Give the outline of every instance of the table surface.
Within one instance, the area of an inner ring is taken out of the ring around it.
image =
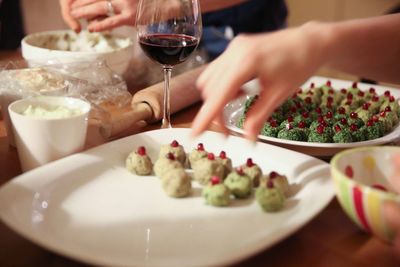
[[[298,267],[305,266],[342,266],[383,266],[387,267],[399,266],[400,259],[395,253],[392,247],[374,238],[358,229],[343,212],[335,198],[329,205],[308,224],[291,236],[271,248],[241,262],[239,262],[234,266],[294,266]],[[0,266],[86,266],[86,265],[53,253],[36,245],[17,234],[0,222]],[[3,119],[0,117],[0,186],[21,173],[18,157],[16,149],[8,146]],[[190,127],[191,123],[201,104],[197,104],[172,116],[173,127]],[[0,52],[0,61],[20,59],[19,51]],[[148,125],[144,130],[158,129],[159,124]],[[210,130],[218,131],[218,126],[211,126]]]

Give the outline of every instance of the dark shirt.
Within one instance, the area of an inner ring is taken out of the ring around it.
[[[0,49],[14,49],[19,47],[21,40],[24,36],[22,15],[21,17],[20,0],[0,0]]]

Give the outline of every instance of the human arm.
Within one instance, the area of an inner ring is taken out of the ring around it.
[[[197,84],[202,93],[204,103],[202,108],[196,117],[192,125],[193,135],[198,135],[208,127],[212,120],[217,121],[223,128],[222,110],[225,104],[237,96],[240,91],[241,85],[253,78],[258,77],[261,85],[260,98],[248,113],[244,126],[246,134],[249,139],[254,140],[263,124],[273,111],[277,107],[322,66],[329,66],[358,75],[383,81],[400,82],[399,69],[400,65],[400,36],[397,32],[400,26],[400,15],[389,15],[380,17],[335,23],[308,23],[301,27],[288,29],[274,33],[240,36],[232,41],[227,50],[209,66],[199,78]]]

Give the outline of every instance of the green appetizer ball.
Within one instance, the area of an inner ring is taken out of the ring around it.
[[[280,189],[275,187],[273,182],[269,181],[266,186],[261,186],[256,189],[256,199],[260,206],[264,212],[276,212],[280,210],[284,207],[285,202],[285,198],[283,194]]]
[[[321,124],[315,129],[316,130],[311,131],[308,137],[308,142],[324,143],[328,143],[332,142],[333,131],[332,130],[330,127],[326,127]]]
[[[261,131],[261,134],[265,136],[273,137],[277,137],[278,133],[280,130],[280,128],[278,126],[276,121],[274,120],[272,120],[272,121],[264,123],[264,125]]]
[[[207,158],[203,158],[199,160],[192,166],[194,173],[194,179],[202,185],[207,185],[210,181],[210,179],[214,176],[223,177],[224,173],[224,168],[222,164],[217,160],[216,159],[213,153],[208,153]]]
[[[345,128],[340,126],[340,124],[336,124],[334,127],[335,133],[333,137],[334,144],[335,143],[349,143],[353,142],[351,133],[348,127]]]
[[[285,128],[279,131],[278,135],[277,137],[281,139],[297,141],[304,141],[305,139],[305,133],[297,128],[293,128],[289,123],[288,126]]]
[[[182,164],[185,164],[186,158],[186,154],[183,147],[175,140],[174,141],[170,143],[172,144],[162,145],[159,154],[159,158],[165,158],[165,157],[168,153],[172,153],[176,159],[177,160]]]
[[[177,161],[175,157],[172,153],[168,153],[165,157],[161,157],[155,162],[154,167],[154,172],[157,177],[162,178],[164,174],[166,174],[169,170],[174,169],[183,169],[183,165],[178,161]]]
[[[367,140],[366,137],[366,128],[364,127],[358,128],[356,124],[351,124],[350,127],[350,131],[352,136],[353,142],[361,142]]]
[[[365,125],[363,120],[359,118],[357,113],[355,112],[351,112],[349,117],[348,120],[348,124],[350,125],[354,124],[359,128],[360,128]]]
[[[146,148],[142,146],[137,149],[137,151],[131,152],[128,156],[126,160],[126,168],[131,172],[138,175],[150,175],[152,171],[153,167],[152,161],[151,160],[146,153]]]
[[[211,179],[209,184],[202,189],[202,195],[205,200],[206,204],[219,207],[228,206],[230,203],[230,197],[231,193],[229,189],[225,184],[221,182],[220,178],[217,176],[213,176]]]
[[[192,168],[195,164],[195,163],[201,159],[207,158],[208,152],[204,149],[204,145],[201,143],[199,143],[196,149],[193,149],[189,155],[189,163]]]
[[[225,151],[221,151],[218,158],[217,159],[223,167],[224,168],[224,172],[222,178],[221,176],[222,181],[232,170],[233,169],[232,164],[232,160],[228,157],[227,156]]]
[[[251,178],[246,175],[241,168],[239,168],[234,171],[233,171],[228,175],[224,181],[224,183],[229,189],[233,195],[237,198],[246,198],[250,196],[252,188],[252,183]]]
[[[372,120],[370,120],[367,122],[367,126],[363,126],[366,136],[366,140],[376,139],[377,138],[381,137],[380,132],[379,126],[374,124]]]
[[[262,171],[260,167],[256,164],[255,164],[251,158],[248,158],[246,162],[247,163],[241,166],[241,167],[245,175],[246,174],[252,181],[252,183],[254,187],[258,187],[260,182],[260,178],[262,177]]]
[[[266,177],[267,179],[267,183],[264,183],[265,186],[268,182],[268,181],[272,181],[273,185],[281,191],[284,195],[284,196],[289,197],[290,195],[290,185],[286,176],[278,173],[278,172],[273,171]]]
[[[187,173],[186,173],[184,169],[180,168],[174,168],[176,169],[171,169],[166,172],[163,176],[161,180],[163,189],[166,193],[167,195],[171,197],[180,198],[188,196],[190,194],[192,186],[191,185],[191,180]]]

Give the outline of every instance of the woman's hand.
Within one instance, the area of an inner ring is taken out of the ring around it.
[[[320,65],[324,63],[326,53],[323,49],[324,38],[323,25],[314,23],[310,23],[299,28],[289,29],[269,34],[245,35],[235,38],[224,53],[213,62],[209,66],[198,79],[197,86],[201,90],[204,103],[192,125],[193,135],[197,135],[204,131],[214,119],[226,130],[223,120],[223,106],[240,94],[242,85],[251,79],[258,77],[261,85],[259,99],[249,112],[244,124],[244,128],[248,139],[255,140],[264,122],[278,106],[298,89],[301,84],[317,70]]]
[[[95,0],[60,0],[62,13],[64,20],[70,27],[76,31],[80,31],[81,27],[78,20],[83,19],[88,20],[88,30],[94,32],[98,32],[112,29],[124,25],[129,25],[133,26],[135,24],[136,16],[136,12],[138,1],[136,0],[111,0],[115,15],[109,16],[109,1],[105,0],[101,1]]]

